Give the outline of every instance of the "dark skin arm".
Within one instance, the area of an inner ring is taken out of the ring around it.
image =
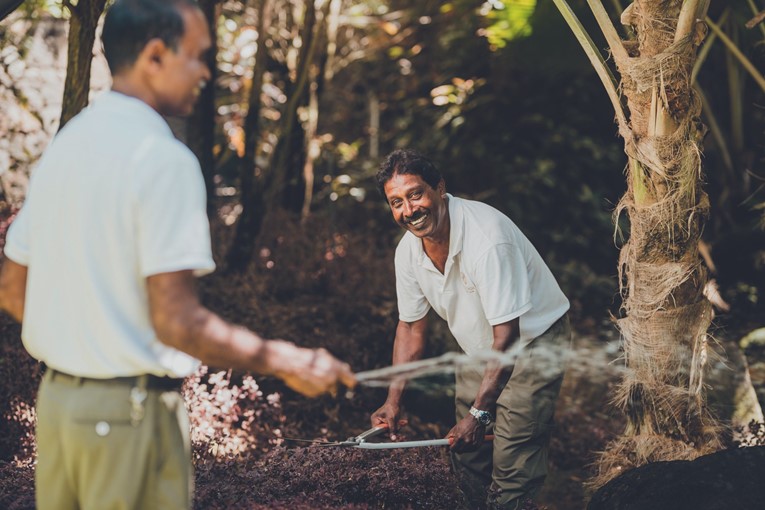
[[[190,270],[153,275],[146,280],[152,322],[159,339],[164,343],[189,354],[209,365],[253,371],[265,375],[273,375],[281,379],[294,390],[309,396],[316,396],[325,392],[335,393],[340,384],[350,387],[355,386],[355,379],[348,365],[337,360],[324,349],[315,350],[300,348],[289,342],[278,340],[264,340],[247,329],[229,324],[200,304],[195,290],[195,278]],[[0,307],[20,323],[23,319],[27,274],[27,268],[6,258],[0,272]]]
[[[412,323],[399,321],[394,342],[393,355],[393,365],[404,363],[421,359],[425,347],[427,326],[427,318],[425,317]],[[401,380],[391,384],[386,401],[383,406],[373,413],[371,417],[371,426],[387,425],[392,439],[396,440],[396,434],[399,428],[401,411],[401,399],[405,386],[405,381]]]
[[[192,356],[211,366],[239,369],[278,377],[294,390],[311,397],[327,392],[335,394],[340,384],[350,387],[355,386],[355,379],[348,365],[339,361],[323,349],[306,349],[282,340],[265,340],[247,329],[230,324],[200,304],[195,286],[195,279],[191,271],[179,271],[150,276],[147,280],[147,285],[152,323],[160,341]]]
[[[28,270],[26,266],[21,265],[7,258],[3,262],[0,272],[0,308],[6,312],[19,323],[22,322],[24,311],[26,288],[27,276]]]
[[[498,361],[494,360],[487,364],[483,379],[473,405],[476,409],[488,411],[496,416],[496,402],[513,372],[513,366],[502,366]],[[447,435],[450,440],[452,450],[459,453],[476,449],[481,445],[484,439],[485,429],[473,416],[468,414],[453,427]],[[499,352],[506,352],[519,337],[519,318],[511,321],[497,325],[493,327],[493,342],[492,349]]]

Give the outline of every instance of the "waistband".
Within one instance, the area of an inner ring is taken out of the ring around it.
[[[144,386],[146,390],[167,391],[180,391],[185,379],[180,378],[162,377],[150,374],[102,379],[76,376],[55,369],[49,368],[47,369],[51,381],[60,380],[66,380],[77,385],[84,384],[117,385],[121,385],[133,387],[140,386]],[[142,379],[146,382],[142,385]]]

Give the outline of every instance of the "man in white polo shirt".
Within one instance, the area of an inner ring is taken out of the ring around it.
[[[324,350],[303,349],[282,340],[265,340],[249,330],[229,324],[200,304],[195,289],[195,276],[213,271],[205,190],[199,164],[189,149],[175,139],[162,115],[189,115],[203,83],[211,78],[204,57],[211,44],[207,20],[191,0],[116,0],[106,15],[102,38],[113,81],[113,89],[68,123],[51,143],[33,174],[26,202],[8,233],[0,282],[0,307],[22,322],[23,345],[47,366],[37,397],[37,433],[36,500],[38,509],[190,509],[192,482],[188,421],[180,392],[181,381],[202,362],[217,367],[230,367],[279,377],[294,389],[311,397],[355,382],[351,370]]]
[[[457,342],[468,355],[490,350],[505,352],[511,347],[520,352],[514,366],[501,366],[496,362],[481,366],[463,366],[458,370],[456,384],[456,424],[449,433],[453,465],[465,495],[475,506],[504,509],[536,509],[533,499],[546,478],[548,442],[555,402],[562,382],[564,355],[570,341],[570,327],[566,313],[570,304],[538,252],[510,219],[485,203],[459,199],[446,193],[444,180],[430,160],[412,150],[396,150],[385,159],[377,175],[378,187],[390,206],[395,221],[407,231],[396,248],[395,263],[399,319],[394,343],[393,364],[419,360],[425,347],[428,310],[432,307],[447,323]],[[398,427],[404,384],[391,385],[385,404],[371,416],[372,425],[387,424],[394,435]],[[487,432],[496,435],[493,444],[483,442]]]

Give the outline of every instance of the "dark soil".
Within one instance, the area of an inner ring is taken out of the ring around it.
[[[276,508],[351,509],[385,508],[440,509],[461,507],[461,495],[449,470],[445,451],[431,448],[414,450],[368,451],[349,448],[316,446],[307,448],[276,448],[260,461],[254,462],[224,461],[206,465],[197,472],[200,485],[197,493],[195,509],[227,509],[231,508],[254,509]],[[213,480],[217,481],[214,485],[205,483]]]
[[[608,483],[594,495],[588,510],[759,510],[765,506],[765,486],[762,482],[762,475],[765,470],[765,446],[720,451],[689,461],[656,462],[633,469]]]

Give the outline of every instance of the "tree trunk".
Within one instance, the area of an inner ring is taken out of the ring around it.
[[[250,262],[256,241],[266,214],[275,209],[283,207],[288,186],[296,184],[290,180],[291,175],[301,176],[305,151],[304,143],[305,137],[297,115],[298,107],[305,103],[310,70],[314,62],[318,41],[323,39],[318,35],[316,7],[313,0],[307,0],[302,36],[302,46],[298,60],[296,77],[288,93],[288,97],[279,128],[279,139],[276,145],[269,169],[261,169],[260,175],[254,176],[247,166],[251,165],[254,170],[254,156],[257,151],[255,146],[257,137],[257,117],[248,114],[245,136],[252,153],[248,156],[247,147],[243,164],[241,188],[242,188],[242,213],[237,223],[234,241],[227,258],[227,270],[236,272],[244,270]],[[299,212],[302,206],[303,193],[300,187],[300,192],[294,196],[295,210]],[[259,89],[256,97],[254,89],[250,99],[251,112],[254,102],[259,99]],[[262,58],[258,55],[253,86],[257,86],[258,72],[258,62]],[[300,154],[300,162],[296,164],[292,157],[296,153]],[[330,5],[326,1],[325,10]],[[246,196],[251,188],[251,195]]]
[[[81,0],[74,6],[70,0],[64,1],[71,14],[68,38],[68,57],[61,116],[59,126],[59,130],[88,104],[88,97],[90,86],[91,65],[97,24],[106,4],[106,0]]]
[[[260,131],[259,125],[261,106],[261,96],[264,78],[270,57],[266,45],[266,40],[272,4],[272,0],[260,0],[258,14],[258,44],[255,65],[248,103],[248,111],[244,121],[244,137],[245,141],[244,156],[239,160],[240,194],[240,202],[242,206],[242,212],[236,225],[235,237],[227,257],[226,271],[241,271],[248,265],[265,211],[265,205],[262,199],[261,179],[256,179],[257,166],[256,161]]]
[[[207,193],[208,215],[214,214],[215,206],[215,186],[214,182],[215,168],[215,163],[213,151],[215,140],[215,118],[216,114],[215,97],[215,84],[217,73],[216,57],[217,53],[216,25],[217,21],[217,0],[199,0],[199,6],[204,13],[209,24],[212,46],[206,57],[207,64],[211,74],[211,78],[202,90],[192,115],[188,118],[187,141],[188,145],[199,159],[203,174]]]
[[[0,22],[4,19],[17,8],[23,3],[23,0],[0,0]]]
[[[707,330],[712,319],[711,305],[702,293],[708,276],[698,252],[698,244],[710,205],[702,188],[701,143],[705,128],[700,122],[701,102],[692,86],[690,78],[698,46],[704,37],[702,22],[709,2],[692,0],[635,0],[622,14],[622,22],[635,28],[636,42],[621,42],[627,53],[613,52],[621,77],[621,89],[628,102],[629,124],[620,130],[625,137],[625,150],[629,158],[627,192],[620,202],[616,214],[626,213],[630,224],[629,238],[621,251],[619,265],[620,282],[623,304],[618,326],[622,333],[627,371],[617,395],[629,419],[625,434],[611,445],[601,459],[601,474],[596,483],[601,484],[625,469],[660,460],[691,459],[721,448],[716,421],[707,413],[703,385],[707,348]]]
[[[314,0],[306,0],[306,11],[302,33],[302,45],[298,60],[296,77],[282,119],[279,142],[276,147],[270,171],[267,176],[268,185],[264,190],[267,212],[274,207],[285,207],[300,212],[303,195],[302,189],[296,181],[300,179],[305,158],[305,134],[298,118],[298,108],[307,104],[309,82],[311,70],[314,64],[317,49],[322,38],[317,27],[317,12]],[[329,2],[325,2],[325,8],[329,8]],[[323,18],[327,18],[325,12]]]

